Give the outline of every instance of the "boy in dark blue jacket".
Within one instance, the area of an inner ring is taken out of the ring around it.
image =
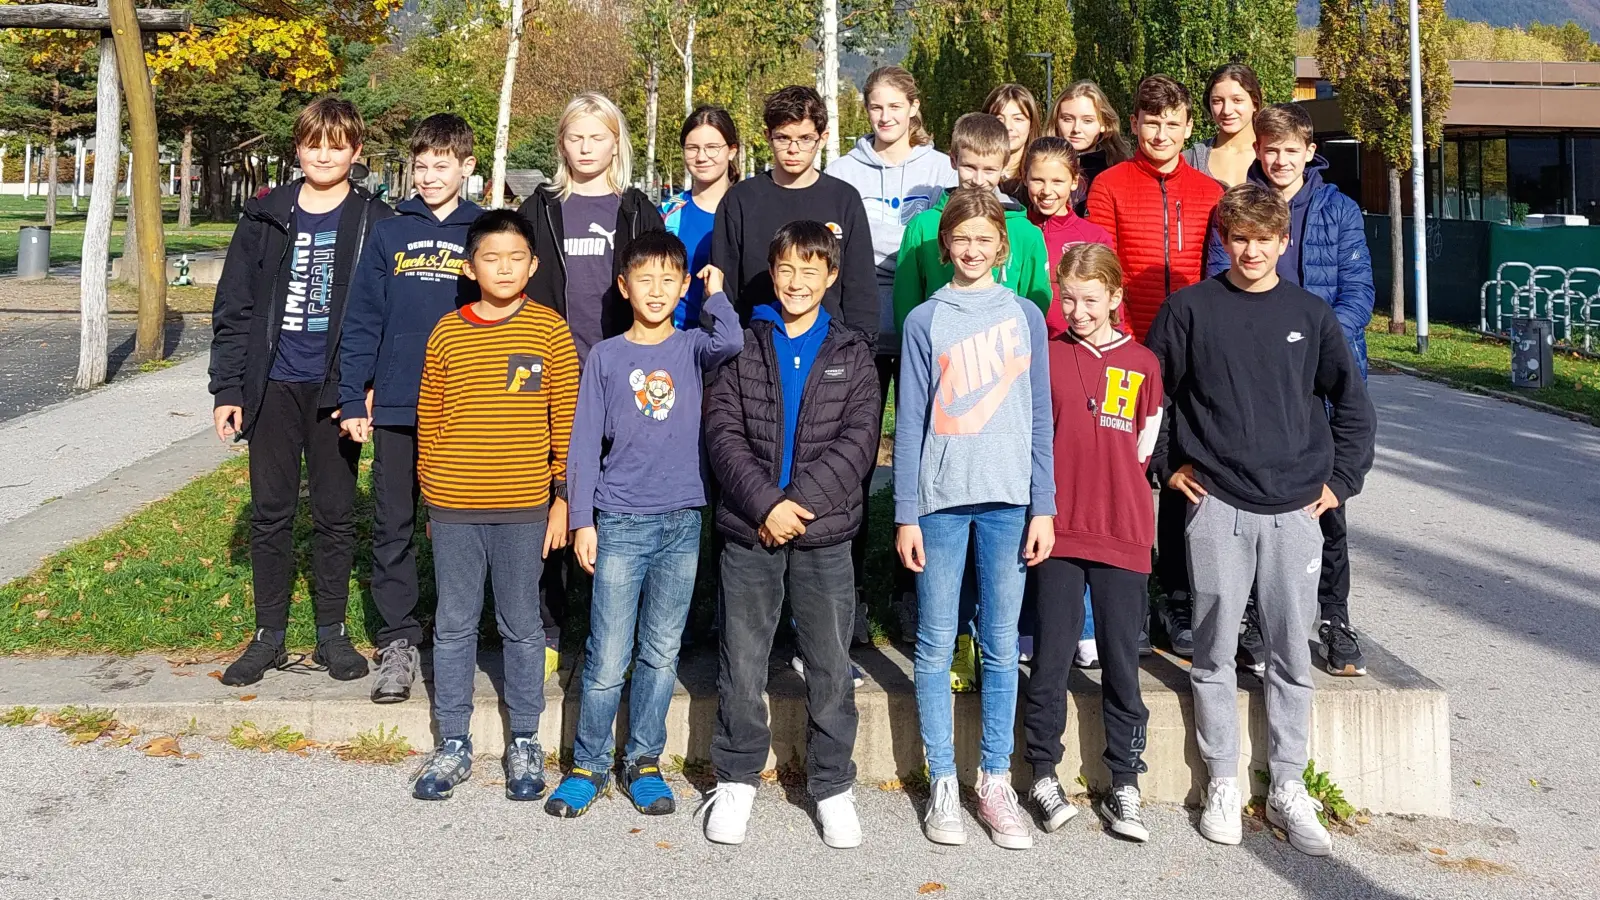
[[[468,228],[484,210],[459,196],[475,166],[473,131],[459,115],[441,114],[425,118],[411,139],[413,178],[420,195],[400,203],[395,217],[374,228],[351,287],[348,314],[339,347],[341,427],[355,442],[373,442],[372,491],[374,502],[372,597],[384,620],[377,636],[379,671],[371,697],[376,704],[407,700],[418,670],[421,629],[416,616],[418,586],[412,539],[418,492],[416,469],[416,410],[426,342],[439,319],[475,297],[461,271]]]
[[[1247,174],[1250,181],[1275,189],[1289,205],[1291,228],[1289,245],[1276,267],[1280,277],[1322,298],[1333,308],[1362,379],[1367,376],[1367,352],[1364,330],[1372,315],[1375,297],[1370,256],[1358,203],[1321,179],[1329,163],[1315,152],[1311,116],[1296,104],[1275,104],[1262,109],[1254,118],[1257,160]],[[1349,566],[1346,512],[1342,505],[1319,518],[1325,538],[1319,600],[1321,619],[1319,634],[1327,670],[1334,675],[1359,676],[1367,672],[1357,633],[1349,623]],[[1258,672],[1266,665],[1253,604],[1248,610],[1240,651],[1243,663]],[[1231,261],[1215,230],[1208,244],[1208,276],[1227,270]]]

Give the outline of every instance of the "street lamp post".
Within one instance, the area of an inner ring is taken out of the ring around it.
[[[1026,53],[1031,58],[1043,59],[1046,67],[1046,103],[1053,102],[1054,95],[1053,82],[1053,64],[1054,52],[1040,52]]]
[[[1415,314],[1418,353],[1427,353],[1429,338],[1429,318],[1427,272],[1426,204],[1425,192],[1423,108],[1418,0],[1410,0],[1409,13],[1411,135],[1413,162],[1412,172],[1414,239]]]

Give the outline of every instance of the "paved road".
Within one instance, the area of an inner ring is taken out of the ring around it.
[[[0,423],[70,398],[76,392],[73,387],[79,356],[79,322],[75,316],[56,314],[0,314]],[[166,327],[166,348],[169,357],[186,357],[205,352],[210,346],[210,325],[203,317],[173,318]],[[114,382],[137,373],[137,367],[125,364],[134,347],[135,319],[130,315],[111,316],[108,327],[108,381]]]
[[[869,845],[853,854],[825,851],[801,808],[776,787],[763,790],[750,844],[738,850],[708,846],[686,814],[648,822],[614,799],[577,822],[559,822],[501,799],[492,765],[448,804],[420,804],[407,798],[402,771],[310,758],[247,754],[194,740],[198,760],[149,759],[130,749],[72,748],[44,729],[0,729],[0,770],[12,774],[0,818],[0,897],[38,897],[478,897],[517,891],[541,897],[914,897],[925,882],[943,883],[945,897],[1360,898],[1511,898],[1592,897],[1600,866],[1600,772],[1592,744],[1600,712],[1599,497],[1600,430],[1398,376],[1374,376],[1373,389],[1382,418],[1378,464],[1353,509],[1356,624],[1452,692],[1455,821],[1379,817],[1355,836],[1339,837],[1331,860],[1309,860],[1262,833],[1231,849],[1208,845],[1193,832],[1192,813],[1165,806],[1148,810],[1156,839],[1145,847],[1116,842],[1082,819],[1025,854],[1000,851],[977,836],[967,848],[937,849],[921,839],[907,794],[860,788]],[[1458,867],[1469,856],[1511,868],[1498,874],[1478,874]]]

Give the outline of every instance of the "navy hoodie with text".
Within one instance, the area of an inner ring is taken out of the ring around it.
[[[468,228],[484,211],[465,199],[441,222],[419,196],[400,202],[395,215],[374,227],[351,286],[339,348],[340,368],[339,404],[345,419],[366,418],[365,390],[373,388],[373,426],[414,426],[426,343],[439,319],[478,297],[475,285],[461,274]]]

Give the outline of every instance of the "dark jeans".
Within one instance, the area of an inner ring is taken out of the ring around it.
[[[873,503],[871,485],[876,469],[875,465],[863,482],[863,492],[865,501],[863,525],[852,541],[852,559],[857,595],[864,591],[866,583],[866,553],[870,540],[870,526]],[[877,355],[876,370],[880,395],[885,399],[879,409],[879,431],[882,431],[889,389],[899,366],[899,356]],[[915,602],[915,576],[903,566],[891,548],[889,555],[892,559],[893,582],[891,600]],[[893,501],[892,496],[885,503],[892,515]]]
[[[1318,519],[1324,539],[1322,554],[1322,565],[1318,596],[1321,620],[1349,622],[1350,568],[1348,546],[1347,509],[1343,503],[1337,508],[1324,512]]]
[[[1161,591],[1169,597],[1180,592],[1187,595],[1189,591],[1189,576],[1184,533],[1190,502],[1183,493],[1163,485],[1159,490],[1157,512],[1157,554],[1155,574]]]
[[[249,469],[252,501],[250,553],[257,627],[283,631],[287,627],[291,594],[296,571],[293,529],[298,507],[302,457],[306,466],[313,527],[311,589],[318,627],[344,623],[355,547],[354,506],[359,445],[341,437],[337,421],[329,416],[333,410],[317,408],[322,384],[268,381],[250,442]]]
[[[1138,636],[1144,625],[1148,575],[1080,559],[1050,558],[1036,567],[1038,591],[1038,628],[1028,683],[1024,693],[1023,717],[1026,759],[1032,764],[1035,778],[1054,773],[1063,758],[1062,736],[1067,723],[1068,678],[1084,623],[1084,589],[1087,580],[1097,629],[1095,638],[1101,665],[1102,719],[1106,736],[1105,763],[1111,772],[1114,786],[1137,785],[1138,774],[1147,770],[1141,754],[1145,748],[1148,712],[1140,694]]]
[[[504,672],[503,693],[512,732],[536,732],[544,706],[544,635],[539,613],[537,590],[543,561],[540,556],[547,523],[543,521],[527,524],[467,524],[431,522],[432,541],[438,598],[433,647],[434,688],[433,710],[440,737],[449,738],[468,734],[472,714],[480,620],[485,600],[485,576],[491,579],[495,597],[495,617],[503,642]]]
[[[728,538],[721,554],[719,709],[710,755],[718,781],[756,785],[772,743],[765,697],[772,645],[786,594],[789,601],[805,670],[808,722],[806,764],[809,793],[818,801],[850,790],[857,772],[852,757],[858,721],[848,648],[852,636],[854,599],[850,547],[844,544],[812,549],[750,547]]]
[[[380,649],[399,639],[406,639],[413,648],[422,642],[421,627],[417,619],[418,579],[413,536],[419,490],[416,469],[417,446],[415,428],[407,426],[381,426],[373,429],[373,457],[371,487],[374,502],[373,563],[370,592],[383,620],[374,641]]]

